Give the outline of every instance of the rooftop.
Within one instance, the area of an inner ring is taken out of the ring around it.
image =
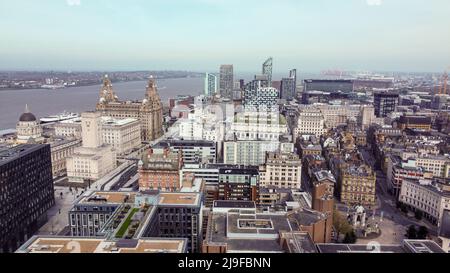
[[[160,193],[159,196],[159,201],[158,205],[170,205],[177,206],[181,205],[196,206],[200,206],[201,200],[201,198],[200,193]]]
[[[4,164],[6,164],[19,158],[30,153],[38,150],[47,145],[23,144],[25,145],[20,145],[15,147],[9,148],[0,148],[0,166]]]
[[[105,203],[112,204],[134,203],[134,199],[137,194],[138,193],[120,192],[87,192],[79,199],[78,204],[107,204]]]
[[[187,239],[151,238],[142,238],[138,240],[124,240],[112,241],[101,238],[86,238],[64,237],[48,237],[34,236],[16,251],[18,253],[185,253],[186,251]]]

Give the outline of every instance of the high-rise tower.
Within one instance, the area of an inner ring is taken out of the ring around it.
[[[219,84],[220,94],[222,97],[231,99],[233,94],[233,86],[234,82],[233,75],[233,65],[221,65],[220,68],[220,80]]]
[[[262,74],[267,76],[268,81],[269,83],[269,87],[273,86],[272,85],[272,75],[273,63],[273,59],[274,58],[270,57],[263,63],[262,70]]]

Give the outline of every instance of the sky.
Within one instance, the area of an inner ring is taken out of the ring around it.
[[[440,72],[450,67],[450,1],[446,0],[38,0],[0,0],[0,70],[183,70],[216,72],[221,64],[234,64],[235,70],[245,72],[260,70],[262,62],[269,56],[274,57],[274,71],[280,73],[295,67],[300,71],[318,71],[331,69],[369,71]]]

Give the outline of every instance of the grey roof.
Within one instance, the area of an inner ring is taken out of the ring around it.
[[[35,116],[31,113],[27,112],[29,113],[24,113],[20,116],[19,121],[24,122],[28,122],[35,121],[37,120]]]

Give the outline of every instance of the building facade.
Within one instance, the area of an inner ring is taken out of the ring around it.
[[[138,119],[141,123],[141,137],[142,141],[151,141],[161,137],[163,133],[162,122],[163,124],[162,104],[157,91],[156,81],[151,76],[146,89],[145,97],[142,102],[132,101],[123,102],[118,99],[113,90],[111,82],[107,75],[105,78],[100,93],[100,99],[95,109],[100,112],[105,116],[110,116],[114,118],[131,118]]]
[[[253,201],[257,201],[258,196],[258,192],[260,180],[258,168],[254,167],[249,167],[238,166],[234,167],[227,167],[219,168],[219,182],[218,186],[219,190],[219,200],[230,200]]]
[[[39,121],[36,118],[29,110],[27,104],[24,113],[20,117],[16,127],[17,133],[17,144],[36,143],[41,143],[44,139],[42,135],[43,131]]]
[[[55,203],[55,198],[53,185],[51,155],[50,145],[34,145],[26,144],[17,146],[13,148],[0,149],[0,252],[13,252],[32,236],[47,220],[47,210],[51,208]]]
[[[260,167],[260,183],[261,187],[271,187],[289,189],[301,189],[301,175],[302,165],[301,160],[298,156],[294,154],[276,153],[268,153],[265,164]]]
[[[117,119],[109,117],[102,117],[101,131],[102,139],[103,143],[107,144],[113,147],[116,151],[118,155],[123,155],[129,153],[141,145],[141,123],[136,119],[131,118]]]
[[[139,191],[154,190],[158,190],[172,192],[178,191],[181,187],[180,171],[182,168],[183,164],[181,152],[173,152],[168,149],[153,151],[151,148],[139,163]]]
[[[378,117],[387,117],[389,113],[395,112],[397,106],[399,101],[399,94],[397,93],[391,92],[393,93],[385,92],[375,92],[374,95],[374,100],[375,116]]]
[[[51,143],[51,152],[52,168],[52,172],[53,178],[55,178],[67,175],[67,168],[66,161],[68,157],[72,156],[74,152],[76,147],[81,147],[81,139],[60,139],[62,140],[57,140]]]
[[[207,96],[213,96],[217,94],[218,88],[218,83],[217,76],[213,74],[209,73],[206,73],[205,76],[204,91],[204,95]]]
[[[232,99],[233,93],[233,85],[234,81],[233,70],[233,65],[221,65],[220,68],[219,83],[219,87],[220,95],[224,98]]]

